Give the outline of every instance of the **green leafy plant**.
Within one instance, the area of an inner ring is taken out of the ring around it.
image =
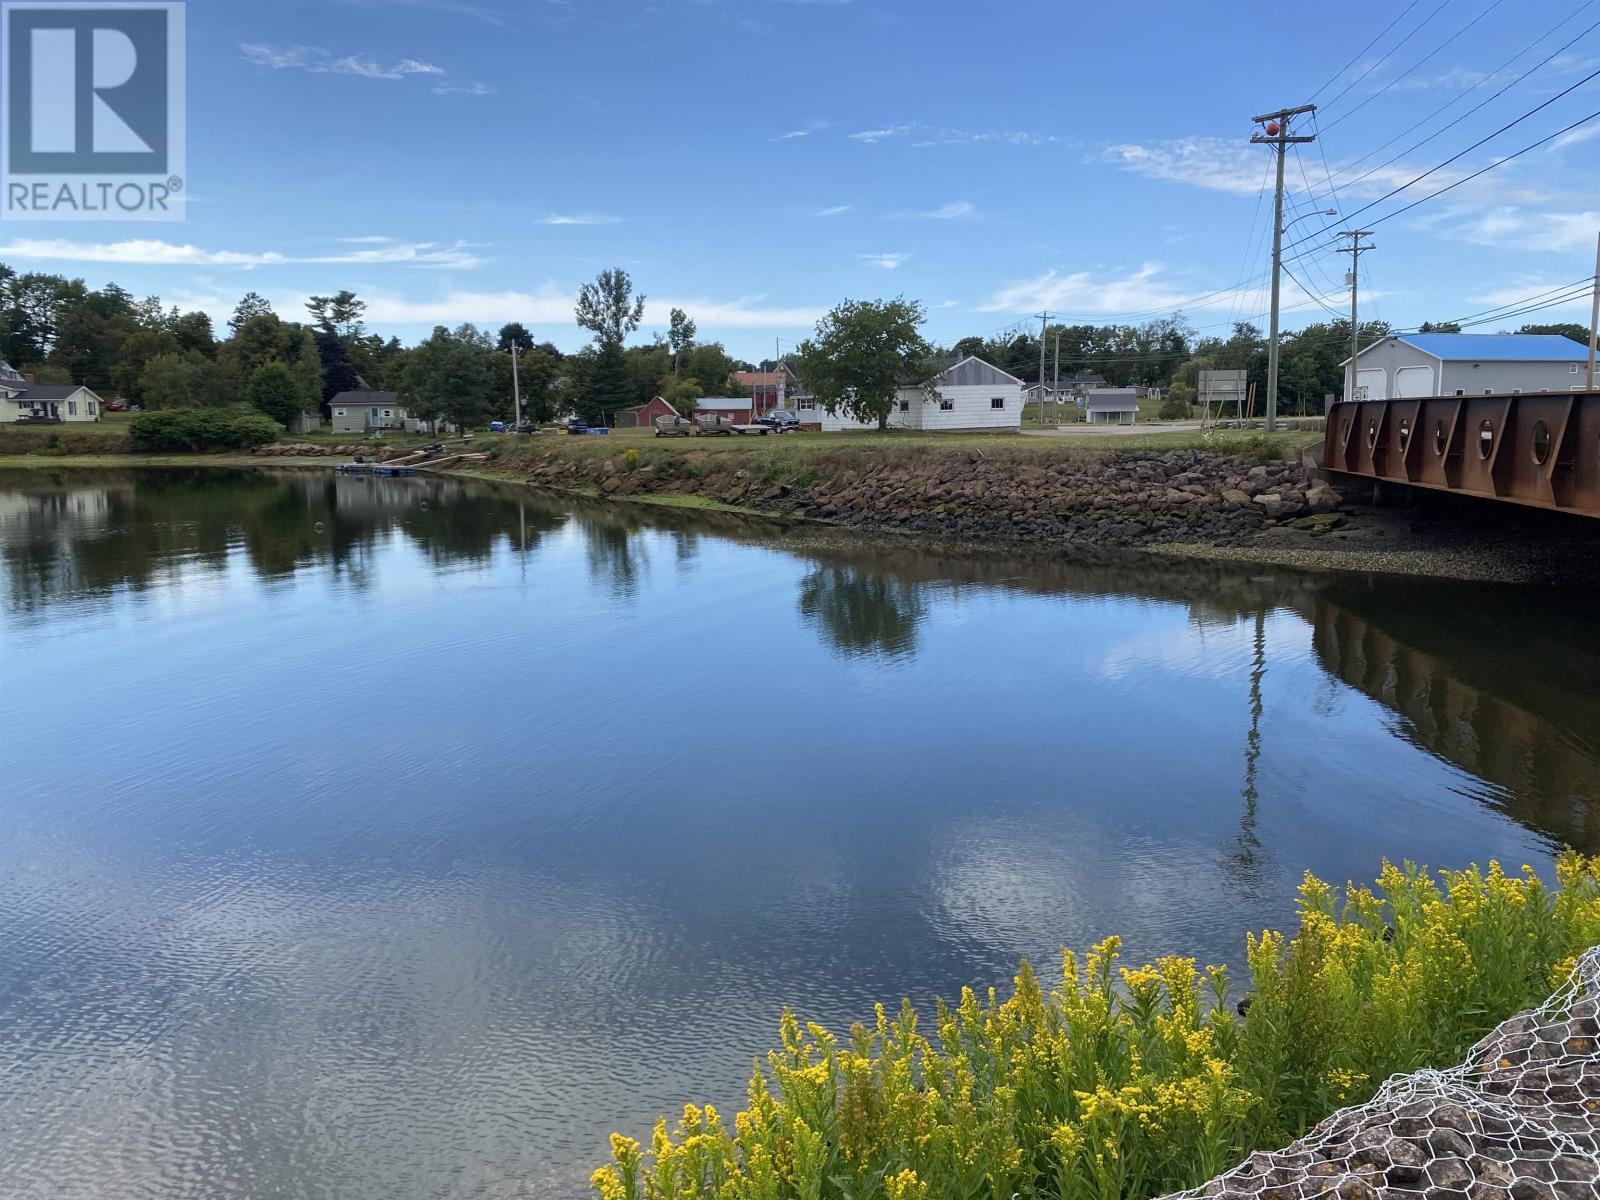
[[[1454,1062],[1489,1028],[1542,999],[1600,934],[1600,860],[1567,853],[1557,863],[1557,887],[1548,889],[1528,867],[1510,877],[1498,867],[1439,873],[1385,864],[1374,889],[1349,885],[1342,893],[1308,875],[1300,890],[1298,931],[1248,936],[1249,1003],[1236,1009],[1228,970],[1173,956],[1134,970],[1118,966],[1120,939],[1110,937],[1082,957],[1063,951],[1060,976],[1046,984],[1023,962],[1008,998],[965,990],[954,1008],[941,1003],[927,1033],[909,1000],[842,1038],[784,1012],[780,1044],[749,1082],[747,1106],[729,1124],[713,1107],[688,1106],[674,1127],[659,1121],[648,1148],[623,1135],[612,1135],[612,1163],[596,1171],[591,1184],[602,1200],[922,1200],[927,1197],[1131,1200],[1201,1183],[1254,1149],[1289,1142],[1339,1106],[1366,1100],[1389,1074]]]
[[[228,409],[173,409],[139,414],[130,422],[130,439],[134,451],[151,453],[196,452],[212,452],[249,449],[278,440],[281,429],[275,421],[259,412],[248,409],[232,408]]]

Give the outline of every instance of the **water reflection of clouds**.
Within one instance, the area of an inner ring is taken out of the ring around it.
[[[1180,613],[1173,613],[1171,622],[1154,629],[1144,629],[1122,636],[1102,649],[1094,669],[1101,678],[1122,681],[1137,679],[1152,668],[1188,677],[1220,681],[1238,678],[1248,670],[1248,663],[1254,651],[1255,621],[1243,618],[1226,623],[1211,621],[1199,624],[1183,620]],[[1265,623],[1274,666],[1282,666],[1307,655],[1308,627],[1304,619],[1291,612],[1276,609]]]

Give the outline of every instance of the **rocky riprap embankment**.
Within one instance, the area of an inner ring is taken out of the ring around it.
[[[1227,454],[1192,450],[1053,457],[1039,454],[987,454],[975,450],[916,456],[867,454],[815,463],[804,482],[786,483],[741,466],[739,459],[664,461],[629,471],[614,458],[580,460],[554,453],[527,462],[523,469],[536,481],[565,487],[596,486],[609,495],[693,494],[717,502],[860,526],[938,534],[959,539],[1050,538],[1084,543],[1128,545],[1180,542],[1235,543],[1271,525],[1297,523],[1317,535],[1342,524],[1339,494],[1313,481],[1300,464],[1256,461]]]
[[[1600,1193],[1600,1005],[1592,993],[1565,1004],[1512,1018],[1477,1046],[1466,1066],[1447,1072],[1424,1072],[1390,1081],[1372,1103],[1338,1113],[1283,1151],[1253,1154],[1244,1164],[1188,1195],[1225,1200],[1593,1200]]]
[[[252,452],[255,456],[278,457],[345,457],[362,456],[371,461],[379,461],[414,454],[414,450],[376,445],[372,442],[331,445],[308,443],[279,442],[258,446]]]

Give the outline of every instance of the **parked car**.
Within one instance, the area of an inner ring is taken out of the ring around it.
[[[495,420],[489,423],[489,431],[495,433],[504,433],[507,427],[504,421]]]
[[[128,402],[124,399],[120,398],[115,398],[105,401],[103,406],[104,410],[110,412],[124,412],[128,410],[129,406]]]
[[[758,423],[765,425],[776,431],[785,431],[798,430],[800,424],[797,416],[794,412],[786,410],[773,410],[759,419]]]
[[[567,422],[565,427],[568,434],[587,434],[589,427],[588,422],[582,418],[573,418]]]
[[[694,424],[686,418],[679,416],[663,416],[654,417],[654,436],[658,438],[679,436],[688,437],[694,433]]]

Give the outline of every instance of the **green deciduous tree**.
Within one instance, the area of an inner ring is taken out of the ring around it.
[[[286,428],[303,409],[303,395],[288,366],[280,362],[261,365],[251,376],[245,390],[248,404]]]
[[[927,387],[936,371],[931,359],[932,349],[919,332],[926,315],[921,305],[900,297],[890,301],[845,301],[819,320],[813,337],[799,346],[800,376],[829,413],[844,413],[859,421],[876,421],[880,430],[885,429],[900,386]]]
[[[686,350],[693,346],[697,331],[696,323],[681,309],[674,307],[670,312],[668,342],[672,355],[672,364],[674,380],[678,378],[680,355]]]
[[[584,284],[580,291],[575,313],[577,324],[592,332],[598,345],[613,344],[620,348],[627,335],[636,330],[642,320],[645,297],[641,295],[634,298],[631,279],[625,270],[618,268],[602,271],[594,282]]]
[[[428,418],[444,417],[462,430],[483,424],[504,400],[496,392],[490,356],[493,343],[471,324],[464,324],[453,331],[438,325],[428,339],[417,346],[407,358],[400,391],[409,409]]]
[[[323,400],[323,371],[320,353],[314,332],[307,328],[302,328],[290,369],[296,386],[301,412],[318,413]]]

